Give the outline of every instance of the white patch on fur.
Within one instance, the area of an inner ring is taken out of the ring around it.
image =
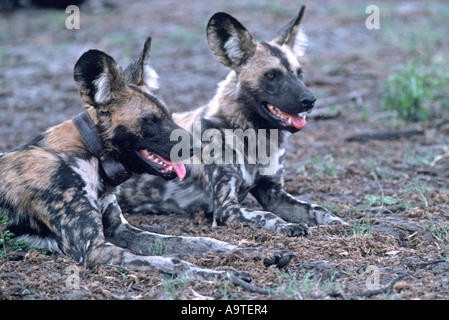
[[[89,248],[91,243],[91,242],[89,239],[86,243],[85,247],[85,251],[86,253]]]
[[[285,153],[285,148],[280,148],[278,153],[279,157],[283,156]]]
[[[93,81],[93,83],[97,90],[94,97],[96,103],[103,103],[111,100],[112,98],[112,93],[110,83],[110,81],[108,77],[105,73],[102,73],[97,79]]]
[[[222,107],[220,100],[224,98],[237,99],[240,89],[240,84],[238,80],[237,74],[233,70],[227,75],[226,79],[220,82],[217,87],[217,92],[209,104],[207,109],[207,113],[205,117],[209,119],[213,119],[214,115],[217,114]]]
[[[88,200],[93,207],[98,210],[98,191],[100,187],[100,181],[98,173],[98,160],[94,158],[90,160],[77,159],[76,166],[72,166],[72,170],[76,172],[86,184],[84,188]]]
[[[156,72],[151,66],[147,65],[145,65],[144,70],[143,80],[145,84],[148,88],[153,89],[155,90],[159,88],[158,78],[159,78],[158,74]]]
[[[115,194],[112,193],[108,195],[107,196],[102,198],[100,205],[101,212],[105,212],[110,205],[112,203],[116,201],[116,197]]]
[[[244,165],[240,165],[241,173],[246,185],[251,186],[253,185],[256,178],[256,173],[257,175],[258,171],[255,167],[257,167],[254,165],[250,166],[250,168]],[[251,171],[247,170],[249,169],[253,169]]]
[[[236,188],[235,190],[236,183],[236,179],[234,177],[229,180],[230,190],[228,197],[230,198],[235,197],[237,200],[238,196],[238,193],[236,193]]]
[[[110,205],[115,203],[117,201],[114,193],[112,193],[103,198],[100,204],[100,208],[102,213],[106,213],[105,212]],[[128,224],[128,222],[125,218],[121,212],[120,211],[120,216],[121,224]],[[117,202],[114,206],[118,206]]]
[[[240,40],[237,35],[232,35],[225,44],[224,47],[226,53],[229,58],[233,63],[241,61],[244,55],[240,47]]]
[[[303,31],[301,27],[296,36],[296,39],[294,40],[292,50],[294,54],[297,58],[303,56],[305,53],[307,46],[308,42],[308,38]]]
[[[240,211],[242,215],[243,218],[250,221],[260,221],[257,223],[263,222],[264,224],[264,228],[266,228],[270,230],[275,230],[276,228],[276,223],[281,219],[277,218],[272,218],[273,214],[267,212],[251,210],[252,209],[241,208]],[[269,215],[269,217],[266,216]]]
[[[291,70],[297,70],[300,66],[299,61],[298,63],[298,58],[288,47],[284,47],[284,52],[288,59]]]
[[[129,224],[127,220],[125,218],[121,212],[120,214],[120,218],[122,225],[125,224]]]

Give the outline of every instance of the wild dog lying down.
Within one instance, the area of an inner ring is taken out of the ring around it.
[[[32,246],[48,249],[69,255],[78,262],[88,267],[100,264],[111,264],[120,265],[133,269],[155,269],[174,274],[184,274],[198,279],[233,276],[223,271],[206,270],[172,257],[164,256],[146,256],[157,241],[163,241],[167,254],[179,256],[200,254],[209,251],[228,252],[239,249],[250,257],[265,258],[265,264],[287,265],[294,253],[267,250],[247,249],[209,238],[177,237],[145,232],[131,226],[123,216],[114,194],[117,186],[134,174],[148,173],[169,180],[177,177],[182,180],[186,173],[184,164],[170,162],[170,151],[174,144],[169,138],[172,131],[180,128],[173,120],[171,114],[163,102],[157,99],[148,89],[156,83],[157,76],[149,64],[151,39],[148,38],[141,53],[123,72],[112,58],[103,52],[95,50],[88,51],[80,57],[74,68],[74,79],[82,99],[89,105],[85,111],[76,117],[49,129],[29,143],[11,152],[0,155],[0,202],[1,214],[9,217],[7,229]]]
[[[303,82],[303,70],[297,59],[303,55],[304,37],[300,29],[300,23],[304,10],[303,6],[297,17],[285,26],[273,41],[259,43],[254,41],[250,33],[233,17],[225,13],[215,13],[207,25],[207,40],[217,60],[232,70],[220,85],[215,96],[207,105],[190,112],[173,115],[175,121],[182,127],[203,139],[207,131],[212,128],[213,143],[218,147],[212,150],[225,156],[226,148],[234,150],[234,157],[242,155],[233,139],[229,142],[226,138],[228,130],[248,132],[266,132],[266,149],[271,150],[274,144],[277,149],[269,174],[262,172],[266,168],[259,159],[253,160],[244,152],[244,164],[219,157],[214,163],[191,164],[187,166],[189,177],[182,181],[166,181],[154,176],[140,176],[122,186],[118,202],[132,210],[159,213],[169,212],[192,213],[202,211],[213,214],[213,224],[242,223],[255,227],[270,229],[287,236],[302,236],[310,233],[309,225],[345,223],[324,208],[298,200],[283,189],[285,141],[288,136],[302,129],[306,124],[305,113],[310,112],[316,99]],[[242,207],[240,203],[248,193],[252,194],[266,211],[258,211]],[[245,141],[244,148],[240,150],[248,151],[257,141]]]

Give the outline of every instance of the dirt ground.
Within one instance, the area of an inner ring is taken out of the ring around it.
[[[382,108],[382,97],[385,79],[399,66],[420,55],[424,45],[408,35],[431,29],[442,39],[448,36],[449,25],[436,23],[447,13],[445,1],[376,1],[380,11],[380,29],[368,30],[365,25],[367,1],[302,1],[307,5],[304,27],[310,41],[307,55],[302,62],[308,85],[319,99],[305,129],[290,137],[287,153],[286,189],[299,198],[326,206],[347,222],[347,226],[314,226],[312,235],[305,238],[289,238],[240,226],[212,228],[211,223],[201,212],[193,217],[125,215],[132,224],[156,226],[159,232],[174,235],[207,236],[245,246],[290,249],[298,255],[285,270],[264,267],[262,262],[245,259],[237,254],[226,256],[214,254],[186,258],[191,262],[207,268],[246,271],[252,275],[254,285],[272,289],[270,296],[248,292],[227,282],[205,284],[177,279],[157,273],[134,272],[115,266],[101,266],[86,270],[67,257],[34,251],[13,251],[0,259],[0,299],[349,299],[449,299],[449,238],[448,234],[449,202],[449,160],[437,158],[448,151],[449,115],[411,124],[400,121],[395,114]],[[80,6],[80,29],[66,29],[65,24],[69,12],[28,7],[0,14],[0,152],[8,151],[29,141],[38,133],[82,112],[82,104],[73,82],[72,71],[77,58],[85,51],[92,48],[103,50],[125,66],[140,49],[146,37],[151,35],[153,40],[152,62],[160,77],[159,95],[173,111],[188,110],[205,103],[214,95],[217,83],[226,76],[227,70],[214,60],[206,42],[205,27],[210,16],[216,11],[225,11],[237,17],[258,40],[268,40],[300,10],[298,1],[244,1],[136,0],[128,1],[108,0]],[[447,54],[449,42],[436,40],[434,56]],[[388,140],[373,136],[363,139],[358,135],[387,132]],[[258,207],[252,198],[245,200],[248,207]]]

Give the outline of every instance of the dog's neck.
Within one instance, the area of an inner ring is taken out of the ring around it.
[[[110,157],[105,151],[104,144],[95,126],[95,122],[97,122],[96,115],[91,113],[93,113],[91,108],[76,116],[73,120],[74,123],[84,140],[95,156],[98,160],[100,165],[100,174],[106,181],[114,186],[117,186],[129,179],[131,175],[130,171],[125,168],[122,163]]]
[[[270,129],[268,128],[262,128],[256,125],[257,121],[254,121],[254,117],[259,117],[254,112],[252,108],[242,108],[241,103],[239,100],[239,86],[237,74],[232,70],[228,75],[225,80],[220,83],[216,94],[206,107],[206,109],[201,116],[206,119],[221,119],[221,127],[232,129],[241,129],[244,131],[248,129],[252,129],[256,130],[261,129]],[[283,130],[278,130],[278,142],[280,147],[284,146],[285,141],[291,134],[287,131]]]

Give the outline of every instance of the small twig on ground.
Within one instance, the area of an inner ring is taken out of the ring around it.
[[[310,117],[316,120],[329,120],[337,118],[341,115],[341,112],[339,111],[334,111],[330,110],[327,108],[316,108],[318,109],[314,109],[309,117]]]
[[[446,153],[445,153],[441,155],[436,156],[433,160],[430,166],[433,167],[438,163],[436,162],[438,162],[448,157],[449,157],[449,152],[448,152]]]
[[[344,94],[332,96],[325,98],[317,100],[315,104],[316,107],[321,107],[330,105],[340,103],[346,102],[355,99],[355,100],[359,100],[363,97],[362,96],[367,94],[371,92],[373,90],[367,89],[357,89],[359,90],[354,90]]]
[[[387,286],[383,288],[375,290],[371,290],[354,294],[355,296],[366,297],[370,297],[374,295],[383,294],[389,294],[392,292],[393,288],[394,285],[404,277],[404,275],[401,275],[395,279]]]
[[[230,274],[228,274],[231,281],[236,285],[247,291],[254,293],[265,295],[269,295],[270,293],[271,292],[267,289],[262,288],[252,285],[237,277],[229,273]]]
[[[135,272],[134,271],[122,266],[117,265],[113,264],[109,263],[111,264],[107,264],[107,266],[113,267],[115,268],[119,268],[131,273]]]
[[[448,259],[434,259],[436,260],[427,261],[418,263],[418,265],[424,266],[438,263],[445,262],[449,262]]]
[[[357,293],[351,295],[343,292],[334,292],[332,293],[332,297],[341,296],[345,299],[350,298],[355,296],[362,297],[369,297],[380,294],[389,294],[393,291],[393,286],[405,276],[406,275],[401,275],[393,280],[389,285],[383,288],[379,289],[366,291]]]
[[[376,207],[367,208],[363,211],[371,213],[379,213],[388,214],[393,213],[398,211],[399,209],[398,207],[388,206],[390,207],[378,206]]]
[[[424,135],[424,130],[415,130],[414,129],[410,130],[396,131],[392,130],[378,131],[367,133],[353,135],[345,138],[345,142],[366,142],[372,140],[382,141],[393,140],[398,140],[402,138],[408,138],[412,136],[420,135]]]

